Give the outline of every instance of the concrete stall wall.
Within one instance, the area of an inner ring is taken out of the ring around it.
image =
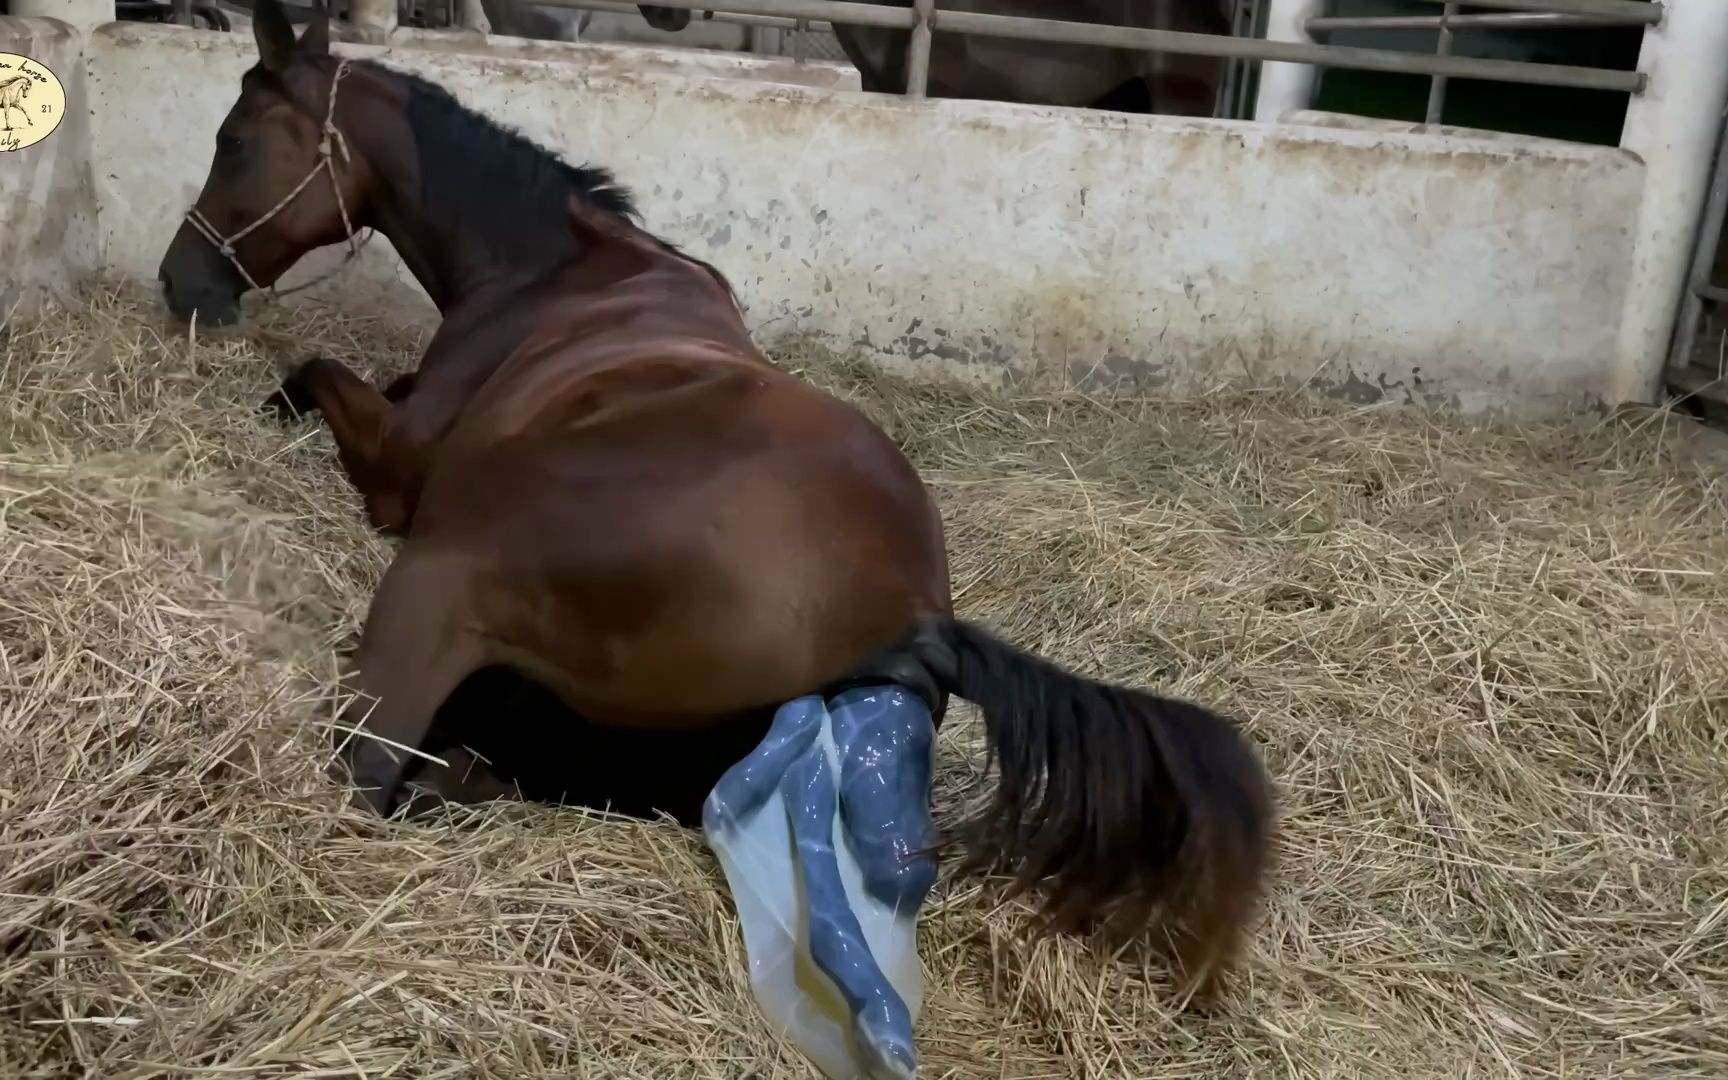
[[[756,78],[748,70],[636,63],[633,48],[561,45],[556,60],[515,53],[341,46],[441,82],[466,102],[576,160],[606,164],[637,192],[648,226],[715,263],[739,285],[750,322],[766,347],[809,336],[890,365],[988,375],[1011,369],[1079,378],[1133,375],[1182,393],[1225,382],[1297,380],[1364,401],[1410,397],[1463,407],[1549,411],[1590,405],[1606,392],[1643,175],[1639,160],[1618,150],[1513,138],[1129,116],[959,101],[919,102]],[[99,217],[107,266],[147,278],[205,175],[213,133],[254,53],[249,37],[113,23],[93,32],[87,60]],[[426,305],[382,239],[325,294]],[[298,268],[285,284],[306,279],[335,257]]]
[[[66,113],[52,135],[28,148],[0,154],[0,322],[13,310],[35,306],[60,294],[98,266],[97,200],[91,172],[91,135],[82,38],[63,23],[47,19],[0,18],[0,51],[26,57],[51,71],[61,82],[67,97]]]

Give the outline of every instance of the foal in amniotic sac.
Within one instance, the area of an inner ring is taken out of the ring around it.
[[[1230,960],[1261,896],[1270,847],[1271,783],[1254,749],[1230,722],[1197,705],[1081,678],[954,618],[942,522],[930,494],[898,447],[856,408],[773,366],[752,343],[729,285],[717,271],[636,226],[629,196],[604,170],[570,165],[414,76],[331,54],[326,21],[314,20],[298,41],[274,0],[259,0],[254,28],[260,57],[219,129],[209,177],[160,264],[167,305],[178,318],[233,324],[245,291],[269,288],[309,250],[383,232],[443,314],[416,372],[387,397],[335,359],[310,358],[289,373],[273,402],[288,413],[318,411],[374,526],[402,540],[364,621],[341,761],[365,808],[394,813],[410,779],[472,794],[425,760],[454,747],[439,708],[475,672],[509,668],[544,688],[593,736],[590,759],[624,736],[651,739],[668,757],[616,754],[581,767],[628,781],[678,757],[677,783],[661,785],[658,808],[703,825],[737,899],[755,989],[765,1008],[830,1076],[909,1077],[916,1068],[912,1029],[920,995],[913,925],[937,867],[930,805],[934,737],[951,693],[979,706],[998,778],[992,802],[950,838],[965,869],[1004,873],[1017,889],[1041,889],[1053,928],[1160,925],[1186,978],[1203,991]],[[541,721],[502,711],[487,720],[492,736],[532,754],[554,736]]]

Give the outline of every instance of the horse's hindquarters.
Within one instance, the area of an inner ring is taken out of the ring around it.
[[[948,610],[947,575],[939,522],[917,475],[875,429],[849,430],[851,410],[782,406],[769,391],[761,400],[721,395],[725,415],[706,415],[697,395],[666,415],[623,414],[627,419],[565,428],[549,437],[513,439],[435,468],[422,502],[413,543],[460,545],[480,553],[475,609],[501,660],[545,685],[598,724],[670,731],[694,731],[816,690],[850,673],[866,656],[903,635],[920,615]]]

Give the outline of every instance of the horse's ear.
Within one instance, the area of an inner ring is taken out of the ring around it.
[[[330,50],[330,28],[328,6],[324,3],[314,3],[314,12],[306,29],[300,37],[298,45],[300,51],[303,55],[316,58],[327,56]]]
[[[292,26],[278,0],[256,0],[253,13],[253,27],[261,64],[266,70],[279,73],[285,71],[292,62],[295,42]]]

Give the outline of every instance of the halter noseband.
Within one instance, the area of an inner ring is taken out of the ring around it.
[[[232,264],[251,289],[265,293],[275,300],[321,283],[343,270],[376,232],[369,229],[366,238],[356,243],[356,233],[349,215],[335,169],[335,158],[338,152],[346,165],[351,159],[346,140],[334,123],[338,87],[348,72],[349,60],[339,61],[332,79],[318,152],[318,162],[292,190],[257,220],[225,238],[194,205],[186,212],[186,220]],[[259,285],[238,258],[234,244],[272,219],[292,203],[322,171],[328,174],[342,220],[349,250],[340,264],[328,272],[300,285],[284,290]]]

